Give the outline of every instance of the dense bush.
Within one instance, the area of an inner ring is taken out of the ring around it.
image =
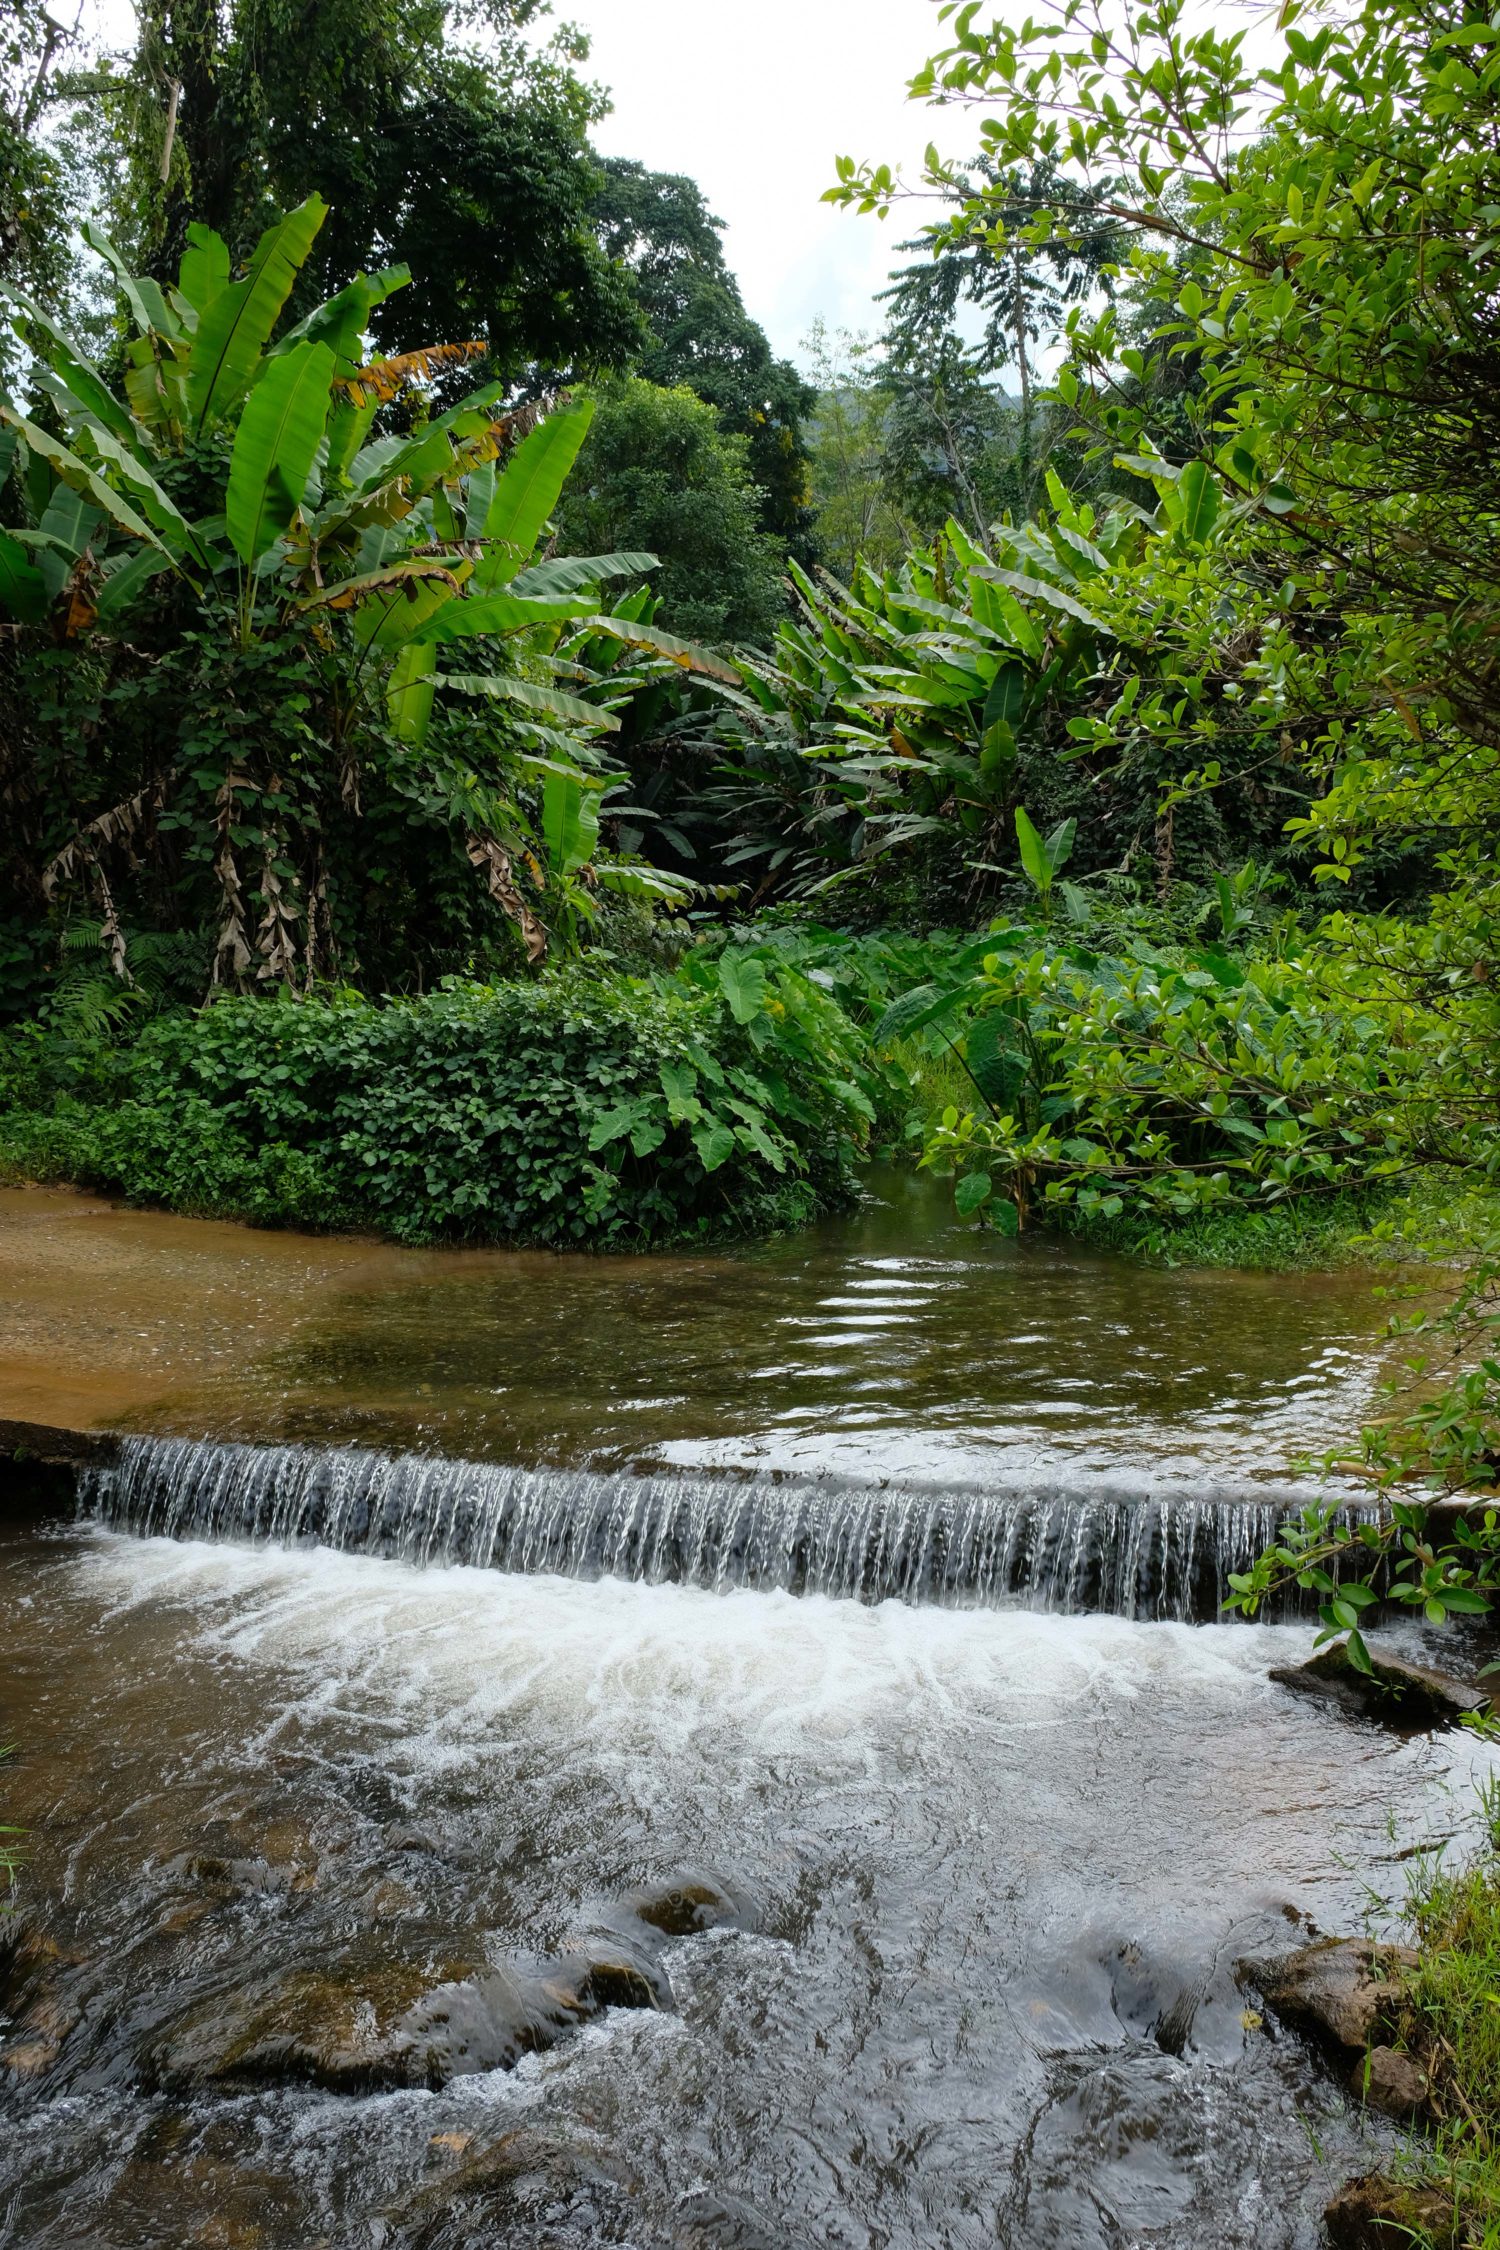
[[[349,993],[314,1000],[226,999],[199,1013],[162,1015],[122,1049],[78,1043],[48,1052],[43,1031],[14,1035],[1,1085],[0,1157],[19,1170],[66,1175],[184,1210],[237,1214],[269,1223],[372,1225],[404,1242],[462,1237],[614,1247],[699,1238],[802,1221],[848,1197],[874,1109],[860,1083],[857,1041],[843,1014],[800,974],[742,951],[655,982],[581,972],[492,987],[452,980],[420,999],[377,1004]]]

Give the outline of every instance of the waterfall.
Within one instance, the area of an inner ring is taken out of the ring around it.
[[[1136,1619],[1209,1620],[1217,1614],[1229,1571],[1241,1569],[1273,1538],[1284,1515],[1312,1498],[1310,1488],[1094,1485],[1062,1490],[1054,1478],[1000,1489],[887,1486],[729,1474],[625,1473],[510,1467],[381,1452],[126,1439],[113,1465],[82,1471],[79,1500],[83,1514],[113,1530],[170,1538],[324,1546],[416,1564],[460,1564],[516,1572],[671,1581],[711,1589],[778,1589],[858,1600],[981,1606],[1012,1602],[1060,1612],[1109,1612]],[[1350,1521],[1374,1512],[1351,1505]]]

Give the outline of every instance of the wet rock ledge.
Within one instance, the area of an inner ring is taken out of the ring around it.
[[[1426,2074],[1414,2057],[1395,2045],[1404,1976],[1420,1959],[1413,1948],[1347,1939],[1325,1939],[1275,1960],[1248,1960],[1239,1964],[1240,1974],[1258,1988],[1270,2011],[1285,2025],[1318,2045],[1345,2077],[1350,2093],[1370,2107],[1408,2123],[1424,2115],[1430,2094]]]
[[[1328,2206],[1325,2215],[1328,2250],[1413,2250],[1414,2243],[1427,2240],[1442,2246],[1455,2242],[1455,2214],[1440,2191],[1375,2173],[1350,2180]]]
[[[71,1506],[80,1468],[108,1466],[117,1456],[121,1440],[117,1433],[79,1431],[25,1421],[0,1418],[0,1523],[47,1509]]]
[[[1490,1690],[1474,1681],[1402,1658],[1378,1645],[1369,1646],[1370,1672],[1359,1671],[1349,1660],[1347,1641],[1330,1644],[1301,1665],[1273,1668],[1268,1677],[1298,1694],[1321,1699],[1352,1714],[1403,1730],[1417,1731],[1458,1724],[1467,1714],[1488,1710],[1492,1700]]]

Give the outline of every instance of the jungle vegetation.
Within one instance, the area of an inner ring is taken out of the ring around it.
[[[0,420],[0,1000],[8,1157],[188,1207],[433,1234],[618,1243],[785,1223],[850,1193],[859,1156],[889,1146],[952,1178],[960,1215],[1008,1231],[1052,1224],[1153,1255],[1319,1254],[1350,1237],[1445,1263],[1453,1302],[1410,1316],[1422,1390],[1363,1438],[1364,1471],[1417,1488],[1356,1571],[1328,1520],[1305,1523],[1236,1592],[1252,1609],[1282,1571],[1326,1592],[1328,1630],[1357,1630],[1380,1564],[1432,1619],[1484,1606],[1498,1553],[1487,1531],[1436,1538],[1420,1489],[1492,1487],[1500,1460],[1496,855],[1500,810],[1500,31],[1475,0],[1287,0],[1270,58],[1186,8],[1058,0],[1020,25],[962,5],[912,92],[970,121],[974,159],[911,182],[842,157],[829,196],[861,213],[921,212],[898,233],[882,338],[815,337],[807,376],[777,358],[744,306],[695,183],[589,153],[598,104],[572,37],[530,38],[525,7],[455,13],[439,0],[347,0],[292,39],[278,0],[149,1],[130,56],[86,55],[12,10],[0,51],[0,275],[11,319]]]

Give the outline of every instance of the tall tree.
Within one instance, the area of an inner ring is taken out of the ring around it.
[[[899,270],[882,296],[890,307],[885,342],[891,365],[900,372],[907,417],[919,421],[924,399],[945,410],[937,419],[956,430],[976,416],[992,425],[986,444],[994,441],[995,412],[980,405],[982,379],[1013,371],[1019,401],[1012,432],[1014,467],[1009,498],[1023,513],[1033,504],[1047,454],[1037,400],[1037,362],[1063,336],[1070,308],[1093,294],[1110,296],[1112,264],[1124,254],[1123,230],[1104,208],[1108,184],[1084,187],[1070,210],[1069,222],[1036,239],[1026,230],[1037,210],[1056,198],[1060,170],[1050,156],[1006,173],[984,156],[972,168],[944,173],[944,192],[958,201],[957,215],[900,248],[927,253]],[[966,345],[960,332],[964,307],[981,316],[979,339]],[[955,462],[959,458],[950,429],[939,427],[936,438]],[[977,464],[971,480],[976,497],[981,480]],[[983,208],[985,224],[974,224],[974,208]]]
[[[686,177],[654,172],[635,162],[606,158],[594,213],[604,248],[630,272],[650,336],[636,364],[645,380],[667,388],[684,384],[717,410],[725,433],[746,440],[751,477],[761,491],[760,526],[800,560],[810,559],[813,525],[808,482],[808,453],[803,425],[816,400],[816,391],[790,362],[776,358],[761,327],[744,309],[737,282],[725,262],[721,221],[711,215],[699,186]]]
[[[191,220],[212,226],[238,257],[248,253],[274,211],[321,194],[332,213],[296,302],[312,304],[364,268],[405,262],[423,281],[376,311],[374,331],[386,350],[412,350],[439,337],[483,339],[495,371],[512,381],[534,368],[565,375],[622,364],[640,340],[629,284],[601,248],[589,216],[596,177],[585,139],[599,104],[576,74],[586,48],[566,34],[539,48],[522,36],[531,0],[461,11],[444,0],[322,0],[311,10],[291,0],[141,0],[138,45],[109,112],[120,156],[115,174],[113,224],[146,269],[162,280],[176,272]]]
[[[882,296],[889,304],[888,345],[898,357],[930,347],[954,326],[962,305],[974,307],[984,320],[973,358],[981,374],[1014,369],[1024,417],[1031,413],[1037,354],[1060,339],[1070,307],[1093,293],[1110,294],[1109,268],[1125,254],[1123,230],[1105,209],[1107,183],[1076,189],[1067,224],[1036,240],[1023,231],[1038,211],[1057,199],[1061,171],[1050,158],[1003,173],[992,160],[983,157],[968,171],[945,174],[945,192],[960,200],[959,216],[900,246],[927,254],[899,270]],[[985,225],[974,224],[975,205],[983,207]]]
[[[887,410],[881,472],[889,497],[923,536],[934,537],[949,517],[956,517],[983,546],[988,544],[990,524],[1016,498],[1011,470],[1024,453],[1020,420],[996,385],[987,380],[957,334],[950,329],[887,358],[884,375]]]
[[[802,345],[819,398],[810,422],[811,484],[818,542],[826,562],[841,580],[849,580],[860,560],[877,570],[897,563],[910,540],[910,528],[899,509],[887,471],[886,452],[890,402],[881,355],[867,337],[842,330],[832,333],[818,320]]]
[[[0,0],[0,278],[25,288],[56,310],[67,286],[69,222],[67,168],[64,154],[42,131],[65,84],[63,71],[78,43],[77,32],[32,0]],[[6,365],[9,342],[0,343],[0,369]]]
[[[712,408],[685,386],[666,388],[632,377],[603,386],[594,422],[579,458],[576,475],[558,514],[559,543],[566,554],[593,552],[602,543],[613,551],[642,550],[659,558],[661,567],[650,574],[651,589],[661,597],[663,623],[677,634],[707,642],[768,640],[785,609],[780,589],[781,549],[757,524],[759,494],[750,475],[747,440],[726,433]]]

